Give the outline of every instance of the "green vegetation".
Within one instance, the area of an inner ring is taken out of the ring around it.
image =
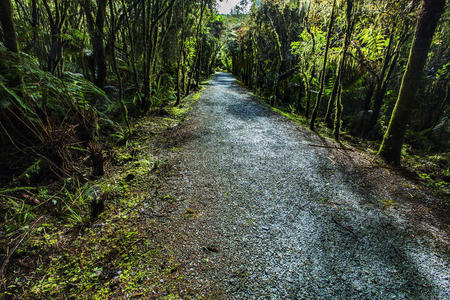
[[[230,69],[244,85],[252,89],[256,95],[286,116],[302,124],[308,123],[311,129],[340,141],[349,141],[361,148],[369,148],[371,152],[377,152],[387,162],[399,166],[401,153],[405,167],[412,167],[417,175],[425,173],[416,159],[437,155],[447,156],[449,148],[448,141],[450,137],[449,121],[448,64],[448,29],[445,23],[449,14],[442,0],[424,0],[420,2],[402,1],[372,1],[366,0],[288,1],[278,0],[274,1],[254,1],[249,13],[232,26],[234,32],[228,33],[225,53],[231,56],[232,65]],[[443,172],[433,178],[443,187],[448,178]],[[442,187],[441,192],[447,193],[446,189]]]
[[[34,0],[18,1],[0,0],[0,192],[0,212],[2,216],[0,234],[0,298],[13,295],[20,298],[48,298],[71,297],[102,298],[137,293],[160,295],[160,289],[169,298],[177,296],[177,287],[159,283],[160,279],[176,277],[170,255],[158,239],[146,236],[153,224],[143,224],[139,212],[145,201],[157,201],[153,194],[159,187],[159,171],[167,167],[166,163],[155,158],[147,148],[151,139],[182,122],[199,96],[205,82],[220,64],[220,55],[225,18],[216,14],[215,1],[159,0],[131,1],[91,0],[76,1]],[[136,266],[147,263],[149,268],[136,271]],[[146,290],[142,290],[142,282],[147,282]],[[165,267],[158,266],[164,260]]]
[[[296,114],[294,109],[291,110],[291,112],[285,111],[285,110],[274,107],[272,107],[272,110],[286,117],[295,122],[303,125],[307,125],[308,123],[307,119],[304,117],[298,114]]]
[[[175,113],[165,117],[153,116],[143,118],[136,124],[134,136],[127,139],[126,143],[112,149],[111,165],[108,169],[109,175],[86,183],[73,192],[68,183],[62,185],[63,189],[57,193],[51,191],[49,186],[39,188],[23,187],[2,191],[0,196],[9,208],[6,218],[11,221],[6,225],[6,238],[16,239],[27,235],[17,249],[7,271],[9,280],[5,282],[4,295],[21,295],[28,298],[75,297],[79,295],[91,299],[101,299],[126,295],[170,295],[176,299],[186,288],[182,276],[177,274],[178,266],[170,249],[164,245],[164,228],[160,228],[156,218],[140,213],[161,201],[177,206],[176,200],[169,195],[157,195],[160,187],[159,173],[166,171],[167,163],[156,158],[144,145],[148,145],[155,137],[154,132],[161,133],[182,123],[201,91],[182,101],[178,107],[166,107],[167,111],[174,109]],[[99,199],[104,200],[104,210],[93,220],[89,204]],[[11,195],[18,192],[27,192],[22,199]],[[194,217],[196,213],[187,209],[186,218]]]
[[[217,15],[216,0],[147,0],[131,1],[93,0],[71,1],[43,0],[0,0],[0,223],[0,297],[37,298],[85,297],[90,299],[119,298],[147,295],[157,298],[175,299],[188,294],[171,249],[164,245],[164,231],[153,218],[139,212],[162,202],[176,206],[178,200],[169,195],[159,195],[160,178],[169,166],[148,148],[155,138],[183,122],[215,70],[231,72],[276,112],[325,136],[381,155],[388,163],[399,164],[400,160],[437,194],[450,194],[450,166],[449,149],[450,133],[449,96],[449,27],[444,25],[450,15],[443,0],[401,1],[350,0],[298,1],[275,0],[241,1],[230,16]],[[197,218],[197,212],[188,208],[184,214],[186,221]],[[379,202],[387,208],[396,206],[392,200],[382,198]],[[176,145],[164,151],[180,152]],[[249,3],[251,8],[248,14],[243,13]]]

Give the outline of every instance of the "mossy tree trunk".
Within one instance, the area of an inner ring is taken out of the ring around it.
[[[407,66],[403,78],[396,104],[394,108],[388,128],[384,136],[383,141],[378,153],[386,162],[397,165],[400,165],[401,150],[407,125],[417,91],[433,36],[439,19],[444,10],[445,4],[445,0],[422,0],[422,6],[417,21],[415,34],[411,48]]]
[[[334,83],[333,86],[332,92],[327,105],[327,110],[325,116],[324,122],[326,126],[331,127],[332,127],[331,116],[333,109],[334,104],[338,93],[339,81],[339,69],[338,67],[336,74],[336,78]]]
[[[309,118],[311,102],[312,87],[316,70],[316,66],[313,59],[311,64],[307,59],[303,59],[304,64],[301,67],[301,71],[305,87],[305,95],[306,103],[305,112],[305,116],[307,119]],[[311,25],[308,20],[309,16],[309,11],[304,19],[305,28],[307,32],[311,37],[312,46],[311,49],[311,56],[314,55],[316,47],[316,39],[314,34],[311,29]]]
[[[338,78],[337,76],[338,84],[337,97],[335,105],[335,114],[333,134],[336,141],[339,141],[340,131],[341,127],[342,113],[342,95],[344,87],[343,88],[344,70],[347,56],[353,30],[355,24],[355,20],[354,16],[355,14],[354,10],[358,2],[354,0],[346,0],[346,26],[344,42],[342,53],[338,69]]]
[[[283,57],[281,48],[281,44],[280,37],[277,31],[274,23],[272,19],[269,14],[267,16],[270,22],[269,21],[270,26],[270,30],[273,35],[275,42],[277,54],[277,58],[273,60],[273,65],[272,70],[274,70],[274,76],[272,84],[272,94],[270,100],[270,106],[274,108],[278,94],[280,72],[282,67],[283,61]]]
[[[336,0],[334,0],[328,28],[326,43],[325,52],[324,54],[322,70],[320,78],[320,87],[319,92],[317,96],[316,101],[310,122],[310,129],[313,130],[320,106],[322,96],[324,91],[326,74],[326,69],[327,65],[329,48],[333,25],[335,20]]]
[[[202,26],[203,22],[203,19],[206,8],[207,2],[202,0],[200,4],[200,14],[195,36],[196,38],[196,50],[194,55],[193,64],[192,64],[190,69],[188,83],[186,93],[187,96],[190,92],[192,83],[192,80],[197,69],[196,68],[198,65],[198,61],[200,53],[200,46],[201,41],[200,36],[202,34],[200,30]]]
[[[407,28],[403,30],[398,39],[397,45],[393,48],[394,32],[397,25],[394,22],[389,38],[389,42],[383,61],[382,68],[379,75],[377,75],[377,83],[374,91],[373,98],[373,113],[367,125],[362,132],[362,137],[369,138],[378,121],[381,111],[382,106],[384,102],[384,98],[387,90],[390,79],[392,75],[397,64],[398,59],[401,51],[401,48],[407,40],[408,35],[409,36]]]
[[[305,85],[305,97],[306,101],[305,110],[305,118],[309,118],[311,100],[312,88],[312,84],[314,77],[315,70],[315,66],[313,66],[310,72],[310,74],[309,79],[307,72],[303,70],[302,71],[303,80]],[[299,99],[297,107],[298,110],[300,110],[301,104],[300,99]]]

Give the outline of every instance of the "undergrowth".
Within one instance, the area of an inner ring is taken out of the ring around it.
[[[0,190],[1,206],[4,217],[1,231],[2,255],[7,259],[2,268],[2,291],[0,297],[31,298],[72,298],[99,299],[148,295],[158,298],[176,298],[180,292],[182,278],[176,272],[178,267],[170,250],[163,245],[158,223],[152,215],[152,207],[162,200],[157,191],[160,185],[159,176],[168,166],[150,152],[149,146],[155,137],[185,120],[188,112],[200,96],[200,91],[187,98],[177,108],[171,104],[164,108],[165,116],[152,115],[138,120],[134,126],[134,135],[121,138],[107,150],[109,159],[106,164],[105,176],[81,182],[70,177],[47,185],[6,188]],[[98,215],[93,215],[92,203],[101,202],[105,209]]]

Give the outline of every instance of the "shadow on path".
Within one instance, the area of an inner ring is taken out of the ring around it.
[[[264,298],[283,299],[450,299],[448,249],[437,249],[431,240],[422,237],[418,228],[393,208],[385,208],[381,201],[384,196],[362,185],[359,176],[334,164],[327,149],[313,148],[307,144],[320,142],[319,138],[273,112],[269,108],[251,99],[247,91],[234,83],[233,76],[219,72],[202,95],[197,106],[192,113],[195,118],[191,130],[202,134],[193,139],[183,139],[175,176],[168,177],[167,184],[169,191],[184,199],[179,213],[182,217],[187,209],[195,211],[197,216],[177,229],[189,238],[179,256],[185,260],[187,275],[198,290],[230,299]],[[213,245],[219,251],[204,251],[204,243]]]

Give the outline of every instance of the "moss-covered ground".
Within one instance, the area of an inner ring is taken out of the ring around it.
[[[165,113],[146,117],[136,122],[133,135],[120,145],[108,150],[109,159],[104,177],[80,186],[76,192],[63,192],[51,199],[50,192],[42,187],[36,195],[35,205],[43,199],[53,202],[63,202],[64,214],[36,214],[28,216],[34,221],[23,223],[23,227],[11,231],[18,235],[16,240],[17,248],[7,247],[5,252],[14,251],[5,269],[0,299],[81,299],[140,298],[177,299],[190,293],[178,271],[178,264],[169,248],[164,245],[164,233],[160,219],[165,217],[153,209],[161,202],[171,203],[171,196],[159,193],[161,175],[170,167],[156,147],[151,146],[160,135],[184,122],[188,112],[199,97],[201,92],[189,96],[178,106],[169,106],[164,109]],[[91,201],[100,201],[104,203],[103,213],[94,218],[89,210]],[[169,151],[178,151],[174,148]]]

